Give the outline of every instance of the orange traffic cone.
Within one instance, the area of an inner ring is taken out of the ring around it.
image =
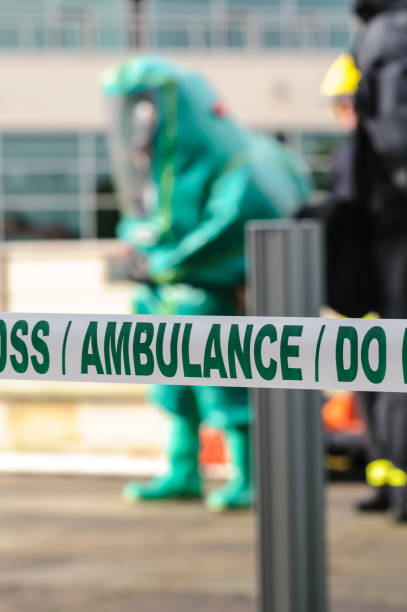
[[[357,402],[357,396],[353,393],[338,393],[324,404],[322,410],[322,418],[325,430],[328,432],[346,432],[357,434],[364,432],[364,424],[360,414]]]

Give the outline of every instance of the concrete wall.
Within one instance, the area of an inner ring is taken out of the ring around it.
[[[334,123],[326,103],[319,95],[319,86],[325,71],[335,56],[328,54],[252,54],[224,54],[218,53],[202,55],[187,53],[170,56],[177,62],[200,71],[210,80],[222,95],[233,114],[247,125],[273,129],[333,129]],[[53,55],[36,56],[18,55],[0,57],[0,72],[2,76],[2,85],[0,99],[0,130],[94,130],[105,129],[105,111],[99,87],[101,73],[104,68],[122,59],[118,56],[104,55]]]
[[[141,385],[132,385],[27,381],[19,381],[18,385],[12,381],[0,380],[0,453],[6,451],[18,452],[75,453],[81,452],[92,453],[129,453],[139,456],[157,456],[161,454],[166,443],[168,432],[168,422],[166,414],[146,401],[145,387]]]
[[[160,454],[167,435],[167,421],[164,414],[147,402],[145,386],[133,385],[0,380],[0,451],[80,452],[130,452],[138,454]],[[0,250],[0,261],[2,309],[15,312],[72,313],[102,313],[125,314],[130,312],[131,283],[124,281],[113,281],[109,272],[111,263],[118,255],[118,242],[107,240],[103,241],[73,241],[21,242],[2,244]]]
[[[1,245],[0,259],[2,310],[17,312],[41,312],[108,313],[126,314],[130,312],[131,283],[126,281],[112,281],[111,266],[117,259],[119,250],[118,243],[113,240],[100,240],[98,241],[57,241],[8,243]]]

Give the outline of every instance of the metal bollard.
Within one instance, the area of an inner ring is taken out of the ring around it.
[[[326,596],[323,491],[323,449],[320,411],[321,401],[319,392],[298,390],[272,389],[254,389],[252,395],[254,410],[254,459],[257,490],[257,569],[259,597],[258,612],[327,612]],[[251,303],[251,314],[259,316],[318,316],[322,298],[322,238],[319,223],[312,221],[284,221],[250,222],[247,229]]]

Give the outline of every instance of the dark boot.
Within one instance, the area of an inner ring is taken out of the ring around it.
[[[387,485],[373,489],[373,493],[370,497],[360,501],[355,504],[355,508],[360,512],[383,512],[389,509],[390,505],[390,497]]]
[[[390,472],[394,467],[391,461],[387,459],[376,459],[368,464],[366,467],[366,481],[372,488],[374,492],[371,497],[356,504],[356,509],[361,512],[379,512],[388,510],[390,506],[390,497],[388,487],[387,485]]]
[[[391,504],[390,509],[390,516],[397,522],[407,522],[407,474],[404,470],[394,467],[389,474],[389,480],[390,500]]]
[[[407,522],[407,487],[392,487],[391,492],[391,498],[390,515],[394,521],[400,523]]]

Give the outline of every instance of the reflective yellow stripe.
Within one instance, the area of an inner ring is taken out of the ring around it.
[[[391,486],[398,487],[407,485],[407,473],[401,469],[395,467],[393,463],[388,460],[381,459],[369,463],[366,468],[366,480],[371,486],[378,487],[383,486],[387,484]]]
[[[406,472],[398,468],[393,467],[390,471],[388,475],[388,484],[391,486],[399,487],[407,485],[407,476]]]
[[[170,234],[172,230],[172,201],[174,189],[175,175],[175,155],[178,126],[177,120],[178,114],[178,90],[176,84],[172,81],[168,81],[163,88],[164,106],[165,110],[164,114],[165,118],[163,140],[161,147],[162,149],[162,155],[165,159],[164,168],[159,179],[158,190],[158,199],[159,205],[158,212],[158,216],[162,234]]]
[[[366,480],[371,486],[378,487],[388,484],[388,479],[390,471],[394,468],[393,464],[388,460],[381,459],[373,461],[366,466]]]

